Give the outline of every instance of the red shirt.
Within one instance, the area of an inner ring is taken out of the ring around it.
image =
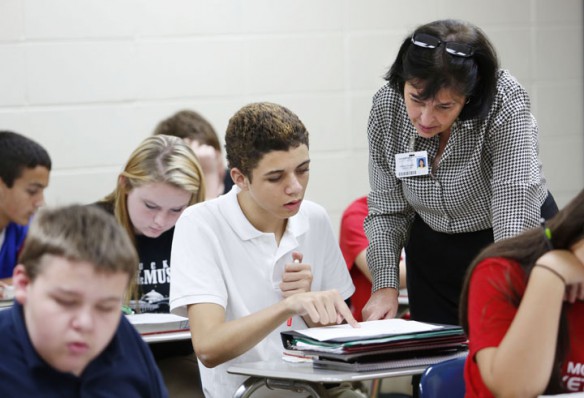
[[[355,292],[351,298],[351,307],[353,315],[357,321],[362,321],[362,310],[369,299],[371,294],[372,285],[364,274],[359,269],[355,264],[355,260],[359,253],[366,249],[368,245],[368,240],[365,234],[363,225],[364,220],[368,213],[367,197],[365,196],[357,199],[350,204],[344,212],[342,216],[340,231],[340,247],[350,273],[355,288]]]
[[[508,278],[521,296],[526,289],[527,279],[523,270],[516,262],[503,258],[490,258],[481,262],[474,270],[471,278],[469,290],[468,320],[469,324],[469,355],[465,365],[466,397],[494,397],[483,382],[476,362],[472,359],[479,350],[489,347],[497,347],[504,337],[518,309],[507,301],[505,294],[508,288]],[[584,391],[584,303],[578,301],[568,308],[568,317],[570,340],[570,350],[563,366],[563,379],[566,386],[570,391]]]

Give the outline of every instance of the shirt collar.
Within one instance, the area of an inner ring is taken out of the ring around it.
[[[241,191],[235,184],[232,189],[226,194],[216,200],[222,201],[220,210],[226,221],[242,240],[250,240],[266,234],[258,230],[251,224],[242,211],[237,199],[237,194]],[[308,218],[303,211],[303,203],[299,212],[288,220],[284,235],[290,235],[296,238],[301,235],[307,232],[309,225]]]

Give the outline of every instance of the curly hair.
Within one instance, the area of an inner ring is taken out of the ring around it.
[[[9,131],[0,131],[0,178],[8,188],[12,187],[15,180],[19,178],[25,168],[33,169],[41,165],[50,171],[52,165],[50,157],[47,151],[38,143],[20,134]]]
[[[241,108],[235,115],[230,118],[225,137],[225,147],[229,168],[237,168],[247,177],[251,180],[251,173],[265,154],[274,151],[286,151],[304,144],[308,147],[309,143],[308,131],[295,113],[283,106],[273,103],[263,102],[249,104]]]

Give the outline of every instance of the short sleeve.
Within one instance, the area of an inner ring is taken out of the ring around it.
[[[348,269],[352,268],[356,258],[361,252],[367,248],[368,244],[368,240],[364,230],[363,224],[368,211],[367,208],[366,196],[353,202],[346,210],[343,214],[341,221],[340,234],[340,247]]]
[[[511,302],[511,283],[518,294],[522,294],[526,285],[525,275],[518,264],[502,258],[489,258],[480,263],[474,270],[470,282],[468,300],[469,348],[471,357],[484,348],[498,346],[505,335],[517,311],[517,307]]]

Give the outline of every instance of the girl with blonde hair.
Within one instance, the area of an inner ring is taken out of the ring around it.
[[[205,199],[205,184],[202,169],[193,151],[180,138],[163,135],[155,135],[147,138],[134,150],[119,176],[115,190],[97,204],[112,214],[128,233],[135,245],[139,255],[138,300],[132,300],[132,306],[137,312],[168,312],[168,301],[170,278],[170,253],[175,224],[184,209]]]

